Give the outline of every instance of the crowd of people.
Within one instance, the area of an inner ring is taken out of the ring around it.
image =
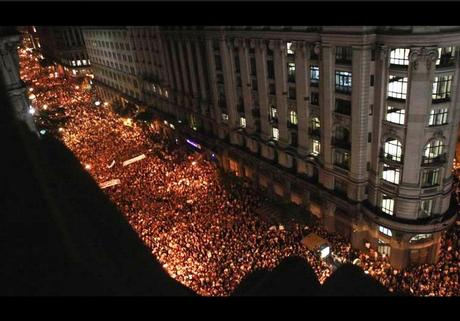
[[[273,269],[283,258],[296,255],[306,258],[323,284],[332,272],[332,266],[301,245],[303,236],[313,232],[330,241],[334,255],[344,262],[357,262],[371,276],[377,279],[391,291],[416,295],[460,295],[458,275],[460,264],[460,254],[457,245],[458,235],[453,231],[447,232],[443,238],[439,263],[409,268],[401,271],[391,267],[386,258],[371,249],[366,253],[353,250],[348,242],[339,235],[328,233],[319,222],[309,225],[293,222],[285,226],[280,226],[272,220],[256,214],[257,209],[270,202],[263,193],[236,179],[231,179],[212,162],[199,153],[191,152],[186,146],[152,124],[138,121],[128,122],[113,111],[107,103],[97,101],[93,90],[83,87],[77,79],[54,72],[54,68],[42,67],[34,53],[20,48],[21,76],[34,95],[33,102],[37,126],[61,139],[99,184],[114,179],[120,179],[120,184],[105,188],[105,192],[122,211],[133,228],[170,275],[199,294],[210,296],[230,295],[245,275],[257,269]],[[147,157],[124,167],[123,162],[143,154]]]

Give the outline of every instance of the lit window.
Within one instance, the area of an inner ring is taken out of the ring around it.
[[[409,240],[409,243],[415,243],[423,240],[430,239],[432,236],[432,234],[418,234],[414,236]]]
[[[391,246],[388,244],[383,240],[379,239],[378,242],[378,246],[377,250],[381,255],[386,256],[390,256],[391,252]]]
[[[447,124],[448,109],[446,108],[441,108],[439,109],[432,109],[430,112],[429,121],[429,125],[432,126]]]
[[[87,64],[87,60],[82,60],[82,64],[85,65]]]
[[[381,207],[382,212],[386,213],[390,215],[393,215],[394,207],[394,199],[385,194],[382,194]]]
[[[311,122],[311,126],[313,130],[318,129],[320,129],[320,121],[318,117],[313,117],[315,118],[312,118]]]
[[[242,117],[240,117],[240,126],[243,128],[247,127],[246,126],[246,118]]]
[[[392,231],[389,229],[382,226],[379,226],[379,232],[380,232],[385,235],[391,237],[392,237]]]
[[[421,209],[420,214],[421,218],[423,218],[428,217],[432,215],[433,204],[433,200],[431,199],[429,200],[423,200],[421,203]]]
[[[443,76],[435,77],[434,79],[432,91],[432,99],[435,100],[446,100],[450,99],[451,91],[452,79],[452,75],[447,75]]]
[[[340,71],[336,71],[335,76],[336,74],[335,86],[336,90],[341,92],[350,93],[352,89],[352,73],[350,72]]]
[[[272,119],[277,119],[277,109],[273,107],[271,107],[271,115]]]
[[[409,53],[410,49],[398,48],[396,49],[392,49],[390,55],[390,64],[399,65],[408,65],[409,63]]]
[[[396,139],[390,138],[386,140],[384,147],[384,157],[394,161],[400,162],[401,161],[402,151],[402,146],[400,142]]]
[[[320,141],[315,139],[312,139],[312,150],[311,154],[315,156],[319,155],[320,153]]]
[[[440,158],[444,152],[445,145],[444,144],[442,140],[438,139],[436,139],[427,144],[424,150],[423,159],[423,164],[432,163],[434,162]]]
[[[76,66],[76,64],[75,60],[72,60],[71,63],[72,66]]]
[[[168,92],[166,89],[164,92],[164,95],[167,99],[169,96]]]
[[[272,129],[272,135],[274,140],[278,140],[279,138],[279,132],[278,128],[274,127]]]
[[[290,62],[289,64],[288,62],[288,81],[291,82],[295,82],[295,72],[296,66],[295,68],[295,63]]]
[[[345,169],[349,169],[349,165],[350,157],[348,152],[336,150],[334,155],[335,155],[334,161],[334,165],[338,166]]]
[[[405,110],[400,108],[390,106],[389,104],[387,107],[386,121],[402,125],[404,125],[405,119]]]
[[[389,79],[388,88],[388,97],[390,97],[400,99],[406,99],[407,93],[407,77],[403,77],[393,76],[390,75]]]
[[[310,78],[311,84],[312,86],[316,86],[319,82],[319,66],[315,65],[311,65],[310,70]]]
[[[394,184],[399,184],[400,180],[400,169],[398,168],[393,167],[387,164],[383,164],[382,174],[382,178],[387,181]]]
[[[227,121],[228,119],[228,115],[224,113],[222,113],[222,120]]]
[[[76,64],[77,62],[77,66],[81,66],[81,60],[77,60]]]
[[[287,49],[287,54],[294,54],[294,51],[292,49],[292,42],[287,42],[287,47],[286,45]]]
[[[453,63],[453,60],[455,51],[455,47],[446,47],[444,48],[438,48],[438,58],[436,62],[436,65],[445,66],[447,66]]]
[[[438,184],[438,180],[440,171],[439,167],[438,169],[430,169],[423,172],[422,179],[422,187],[427,187],[434,186]]]
[[[294,125],[298,124],[298,120],[296,111],[290,111],[290,120],[291,124],[295,124]]]

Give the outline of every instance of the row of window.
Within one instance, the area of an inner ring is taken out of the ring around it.
[[[389,215],[394,215],[394,208],[395,202],[394,198],[393,198],[388,195],[384,194],[382,194],[381,203],[381,211]],[[420,213],[419,217],[424,218],[432,216],[433,212],[433,199],[428,199],[426,200],[422,200],[420,204]]]
[[[409,58],[410,48],[396,48],[391,50],[390,55],[390,64],[394,65],[398,65],[407,66],[409,63]],[[438,57],[436,63],[437,66],[443,66],[448,65],[452,63],[455,52],[455,47],[447,47],[443,48],[438,48]]]
[[[432,87],[432,100],[436,102],[441,101],[449,100],[451,95],[452,89],[452,75],[444,75],[440,76],[435,76]],[[389,77],[388,84],[387,97],[393,98],[401,100],[405,100],[407,97],[407,83],[408,79],[405,77],[390,75]]]

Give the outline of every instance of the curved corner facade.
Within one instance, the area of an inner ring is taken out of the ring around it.
[[[121,93],[124,98],[155,111],[175,129],[197,140],[217,155],[222,167],[246,178],[276,196],[304,206],[320,218],[328,230],[339,233],[350,239],[353,247],[363,249],[369,246],[388,256],[393,266],[399,268],[415,264],[431,263],[437,260],[441,235],[455,220],[455,208],[451,201],[452,179],[451,171],[457,140],[459,117],[459,67],[460,27],[320,27],[135,27],[93,28],[82,31],[97,81],[103,85],[98,88],[101,97],[111,101]]]

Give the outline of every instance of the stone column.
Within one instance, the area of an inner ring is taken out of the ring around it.
[[[351,128],[351,158],[350,171],[349,175],[354,181],[363,182],[367,179],[368,132],[369,102],[370,61],[371,53],[370,46],[366,46],[353,47],[352,64],[352,106],[351,119],[352,123]],[[360,201],[364,199],[365,195],[364,190],[364,185],[360,186],[354,185],[356,190],[348,189],[348,197],[354,200]]]
[[[298,127],[298,152],[302,155],[307,155],[308,149],[309,105],[308,107],[309,87],[310,83],[309,70],[310,62],[309,47],[305,42],[298,41],[293,44],[295,52],[296,74],[296,99],[297,105]]]
[[[375,73],[374,96],[373,119],[373,128],[371,149],[371,153],[369,177],[370,186],[368,198],[372,205],[378,205],[378,199],[377,190],[371,186],[377,186],[379,179],[379,167],[381,143],[382,131],[382,124],[386,114],[386,105],[388,80],[389,54],[388,56],[389,50],[386,46],[380,46],[376,48]]]
[[[326,170],[333,170],[333,157],[331,149],[332,127],[332,115],[334,110],[335,88],[335,72],[334,68],[335,64],[335,59],[334,50],[330,44],[322,44],[321,51],[319,56],[320,74],[319,92],[320,94],[319,99],[321,118],[321,150],[320,157]],[[328,173],[321,170],[319,178],[321,184],[327,188],[333,189],[333,185],[332,176]]]
[[[432,85],[435,67],[435,62],[437,55],[437,49],[428,50],[425,48],[420,48],[416,49],[412,49],[409,56],[410,62],[408,82],[408,91],[406,101],[407,111],[406,109],[407,120],[406,137],[403,148],[404,166],[402,177],[401,187],[418,186],[420,173],[420,167],[422,159],[423,149],[426,143],[424,134],[425,130],[427,113],[431,104]]]
[[[188,76],[188,71],[186,67],[185,62],[184,52],[181,39],[176,39],[177,44],[178,48],[178,58],[180,77],[182,78],[183,90],[182,95],[184,99],[183,104],[187,108],[189,108],[189,100],[187,96],[190,92],[190,88],[188,79],[187,74]]]
[[[231,140],[233,136],[232,131],[234,128],[239,126],[237,110],[236,105],[236,92],[234,75],[233,60],[232,62],[233,51],[231,47],[231,43],[224,38],[220,38],[220,52],[222,64],[222,71],[224,78],[224,84],[227,107],[229,129]]]
[[[287,125],[288,114],[287,111],[287,72],[286,49],[286,43],[283,41],[273,41],[273,50],[274,54],[273,55],[275,70],[275,78],[277,111],[278,117],[279,141],[279,145],[283,147],[288,146],[289,142],[289,137]]]
[[[187,39],[185,43],[186,49],[187,62],[189,66],[189,69],[188,67],[191,83],[191,87],[192,91],[191,92],[195,98],[198,97],[198,91],[196,79],[197,72],[196,71],[195,63],[193,59],[192,48],[191,44],[190,39]]]
[[[254,132],[255,130],[254,118],[252,114],[252,108],[254,108],[252,101],[251,87],[246,86],[251,83],[250,78],[250,68],[249,66],[250,62],[248,52],[248,47],[247,42],[243,39],[235,39],[235,44],[238,48],[238,53],[240,65],[240,73],[242,89],[243,100],[246,122],[246,131],[250,134]]]
[[[206,54],[208,69],[208,76],[210,89],[210,93],[212,104],[214,107],[214,120],[215,122],[214,133],[218,133],[218,130],[221,126],[222,121],[220,108],[218,104],[218,95],[216,75],[214,54],[214,50],[212,42],[212,38],[208,38],[204,41],[206,41]]]
[[[266,44],[261,41],[256,42],[255,40],[251,40],[250,46],[255,49],[256,73],[258,85],[259,101],[260,114],[261,130],[261,139],[267,140],[270,138],[272,133],[268,117],[270,113],[268,104],[267,87],[267,61]]]
[[[17,51],[17,47],[20,42],[21,36],[13,31],[10,35],[0,36],[0,90],[3,91],[9,101],[10,107],[14,109],[14,116],[20,121],[24,122],[30,130],[38,135],[32,116],[29,112],[29,104],[28,99],[26,96],[26,89],[24,84],[20,78],[19,71],[19,57]]]

